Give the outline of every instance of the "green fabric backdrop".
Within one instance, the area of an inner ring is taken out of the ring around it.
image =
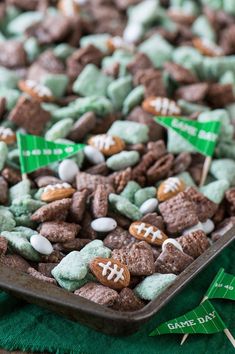
[[[72,322],[45,310],[11,297],[4,293],[0,293],[0,348],[4,348],[9,350],[46,351],[54,353],[105,354],[156,354],[160,353],[173,354],[183,353],[188,354],[210,354],[214,353],[227,354],[234,353],[234,349],[223,333],[208,335],[191,335],[185,344],[181,348],[180,344],[181,335],[166,335],[155,337],[148,337],[148,334],[160,323],[178,316],[190,310],[198,305],[210,283],[220,267],[224,267],[227,272],[235,274],[235,264],[234,260],[235,252],[235,246],[234,244],[220,254],[207,269],[199,275],[176,297],[167,305],[149,322],[142,327],[139,332],[131,336],[118,338],[102,334],[80,325]],[[235,337],[235,313],[234,301],[211,300],[230,330]]]

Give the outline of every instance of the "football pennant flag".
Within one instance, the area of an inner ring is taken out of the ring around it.
[[[17,139],[20,155],[21,173],[24,174],[37,170],[37,169],[50,164],[56,161],[62,160],[66,158],[75,154],[85,146],[84,144],[60,144],[49,141],[47,141],[41,137],[30,135],[26,135],[17,133]]]
[[[213,299],[214,298],[220,298],[224,299],[235,300],[235,276],[231,274],[225,273],[224,269],[222,268],[221,268],[214,279],[210,286],[205,295],[205,298]]]
[[[157,327],[149,336],[154,336],[163,334],[184,333],[196,334],[197,333],[207,334],[211,334],[223,331],[227,328],[225,324],[211,303],[207,300],[206,300],[193,310],[189,312],[184,315],[172,320],[166,322]]]
[[[195,149],[205,156],[213,156],[214,151],[216,144],[217,139],[220,129],[220,121],[213,121],[201,122],[190,120],[186,118],[166,116],[162,117],[163,116],[159,116],[155,117],[155,121],[160,124],[166,128],[169,128],[173,130],[192,145],[193,145]]]

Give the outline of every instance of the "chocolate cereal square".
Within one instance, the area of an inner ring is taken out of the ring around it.
[[[0,44],[0,65],[6,67],[10,69],[16,68],[25,67],[27,63],[27,57],[24,48],[23,44],[21,42],[14,40],[10,40],[6,41],[1,41]]]
[[[193,202],[196,208],[196,212],[199,219],[199,221],[203,222],[210,218],[212,218],[218,208],[218,204],[217,204],[210,200],[205,196],[201,193],[197,191],[194,187],[191,187],[187,188],[185,192],[184,192],[186,197],[189,201]]]
[[[21,96],[18,101],[15,107],[12,111],[10,115],[9,119],[18,126],[25,129],[29,133],[35,135],[40,135],[42,132],[46,124],[51,118],[51,114],[43,109],[38,101]]]
[[[197,214],[197,210],[195,204],[188,199],[183,191],[174,197],[164,202],[159,205],[159,209],[167,226],[167,230],[170,234],[174,234],[179,233],[185,229],[191,226],[196,225],[199,221]]]
[[[79,289],[75,291],[74,295],[78,295],[89,300],[99,304],[102,305],[108,306],[112,306],[118,298],[119,295],[118,295],[117,291],[114,290],[102,285],[90,282],[85,285]]]

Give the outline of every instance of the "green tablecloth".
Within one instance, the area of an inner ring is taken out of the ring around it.
[[[157,314],[153,319],[141,328],[139,332],[131,336],[119,338],[105,335],[65,319],[50,312],[33,305],[28,304],[24,302],[9,296],[4,293],[0,293],[0,348],[11,350],[40,351],[46,351],[54,353],[105,354],[151,354],[166,353],[175,354],[180,353],[195,354],[209,354],[214,353],[227,354],[234,353],[234,349],[223,333],[208,335],[191,335],[185,344],[181,347],[179,346],[181,335],[167,335],[155,337],[148,337],[149,332],[162,322],[178,316],[197,306],[206,290],[220,267],[224,267],[226,271],[235,274],[235,264],[234,260],[235,252],[235,244],[224,250],[221,255],[217,257],[213,263],[190,283],[186,288]],[[234,305],[233,301],[211,300],[235,337],[235,322]]]

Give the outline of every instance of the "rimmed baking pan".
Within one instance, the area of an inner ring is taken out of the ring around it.
[[[150,319],[180,291],[204,268],[227,246],[235,239],[235,227],[233,227],[222,237],[180,274],[171,286],[164,291],[159,297],[152,301],[141,310],[133,312],[118,312],[100,305],[96,304],[53,285],[42,282],[24,273],[14,270],[0,264],[0,289],[19,297],[27,301],[49,309],[70,319],[91,327],[106,334],[119,335],[128,335],[138,331],[141,325]]]

